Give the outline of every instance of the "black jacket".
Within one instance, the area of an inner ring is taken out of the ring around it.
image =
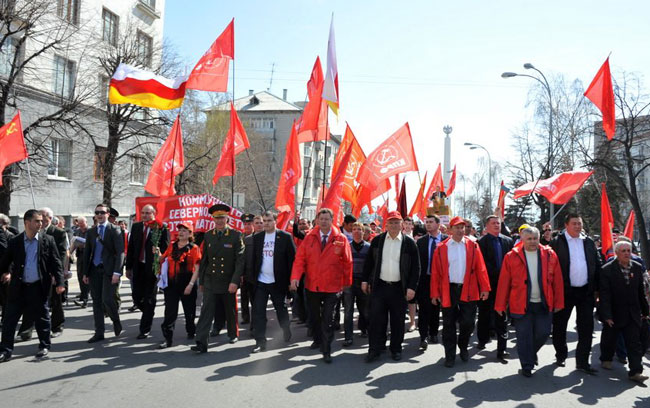
[[[497,269],[496,256],[492,239],[487,233],[478,240],[478,244],[484,259],[484,261],[488,274],[491,287],[495,293],[496,292],[500,271],[500,269]],[[513,247],[514,243],[512,239],[502,234],[499,234],[498,238],[501,242],[502,252],[502,262],[505,256]]]
[[[407,289],[417,290],[420,273],[420,259],[417,246],[414,239],[402,233],[402,240],[400,254],[400,272],[402,287],[405,293]],[[363,277],[362,281],[370,283],[372,287],[377,284],[380,278],[383,248],[387,233],[388,232],[384,232],[373,239],[367,256],[364,264]]]
[[[104,241],[101,257],[105,275],[113,275],[113,273],[121,273],[124,257],[124,240],[120,228],[108,222],[107,227],[104,232],[103,243]],[[91,268],[98,235],[98,226],[94,226],[87,230],[83,257],[84,275],[89,277]]]
[[[54,239],[43,231],[37,234],[39,242],[38,247],[37,265],[41,284],[43,288],[43,294],[47,297],[51,292],[51,286],[54,278],[55,286],[63,286],[63,268]],[[24,239],[25,233],[23,232],[9,240],[7,248],[0,262],[0,275],[7,273],[11,273],[11,280],[9,286],[9,298],[12,299],[20,295],[21,292],[20,287],[23,280],[25,257]]]
[[[54,225],[50,225],[45,229],[45,233],[53,237],[56,245],[57,251],[62,263],[63,263],[66,258],[66,232],[62,229],[54,226]]]
[[[584,237],[584,246],[585,258],[587,263],[588,273],[588,290],[592,292],[598,291],[599,277],[601,269],[601,263],[596,246],[593,240],[588,237]],[[570,259],[568,243],[564,231],[551,241],[550,245],[558,257],[562,272],[565,290],[571,286],[570,281]]]
[[[139,258],[142,246],[144,231],[144,222],[135,222],[132,227],[129,236],[128,248],[126,258],[126,269],[129,270],[133,269],[135,264],[139,262]],[[152,271],[153,259],[153,246],[151,236],[151,228],[145,240],[145,270]],[[163,226],[158,245],[161,253],[165,252],[169,243],[169,234],[167,228]],[[120,235],[122,240],[124,235]]]
[[[630,283],[626,284],[619,263],[614,259],[603,266],[600,276],[599,293],[599,317],[603,321],[610,319],[614,321],[614,327],[621,328],[626,326],[631,323],[641,326],[641,315],[648,316],[649,312],[649,308],[644,294],[643,273],[643,268],[637,262],[631,261]]]
[[[276,229],[275,236],[275,243],[273,251],[273,263],[275,284],[288,290],[291,272],[296,252],[295,244],[291,235],[283,230]],[[261,231],[250,237],[252,242],[251,255],[251,268],[247,268],[247,281],[253,285],[257,284],[261,269],[263,258],[263,252],[265,232]]]

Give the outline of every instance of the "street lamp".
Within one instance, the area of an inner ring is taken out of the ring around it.
[[[548,177],[552,176],[553,166],[553,152],[552,148],[553,136],[553,114],[552,95],[550,86],[544,74],[531,63],[526,63],[522,66],[526,69],[531,69],[537,72],[541,77],[541,79],[537,76],[512,72],[502,72],[501,77],[505,79],[520,76],[531,78],[539,82],[546,91],[548,95],[549,105],[549,134],[548,157]],[[550,222],[552,229],[554,226],[554,203],[550,203]]]
[[[471,149],[469,150],[481,149],[485,151],[488,157],[489,169],[489,183],[488,181],[489,192],[488,190],[489,196],[488,196],[490,211],[493,211],[492,204],[492,165],[491,156],[488,150],[484,146],[474,143],[466,142],[463,144]]]

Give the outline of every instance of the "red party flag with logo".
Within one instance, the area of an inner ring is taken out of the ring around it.
[[[593,173],[593,171],[571,171],[558,174],[547,179],[530,182],[521,186],[515,190],[513,198],[517,199],[534,192],[547,198],[549,202],[556,204],[564,204],[571,199]]]
[[[186,84],[186,88],[198,90],[218,92],[227,92],[228,83],[229,61],[234,58],[234,17],[231,22],[201,58],[197,63],[190,74]]]
[[[145,186],[145,190],[154,196],[158,196],[162,197],[171,196],[176,194],[175,185],[175,177],[183,171],[184,167],[184,158],[180,115],[178,115],[172,127],[170,134],[160,149],[152,165],[147,182]]]
[[[355,136],[348,125],[346,125],[346,130],[332,167],[332,175],[336,175],[343,159],[349,149],[351,152],[347,165],[342,190],[342,198],[354,205],[357,197],[355,180],[358,174],[360,168],[366,159],[365,155]]]
[[[20,112],[18,112],[11,121],[4,125],[0,129],[0,186],[2,186],[2,174],[7,166],[11,164],[22,160],[28,157],[28,153],[25,144],[21,120]]]
[[[302,169],[299,146],[297,138],[295,122],[293,123],[291,134],[287,143],[285,159],[282,170],[276,195],[275,205],[278,211],[286,211],[295,212],[295,186],[299,181],[302,174]]]
[[[599,70],[584,94],[602,113],[603,123],[603,128],[609,141],[613,139],[615,133],[616,120],[615,115],[615,101],[612,81],[608,57]]]

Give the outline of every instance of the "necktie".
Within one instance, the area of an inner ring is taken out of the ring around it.
[[[321,249],[321,250],[325,250],[324,249],[327,243],[328,236],[329,235],[325,234],[322,236]]]
[[[217,234],[218,238],[221,239],[223,235],[223,231],[218,231]]]
[[[102,263],[102,259],[103,245],[101,241],[99,240],[102,239],[103,241],[104,231],[104,226],[103,224],[98,226],[98,240],[97,238],[93,257],[93,263],[96,267],[97,266]]]
[[[145,251],[146,243],[149,227],[145,226],[143,230],[143,236],[141,249],[139,257],[139,261],[144,264],[146,259],[145,256]]]
[[[431,267],[433,251],[435,249],[436,245],[436,238],[431,236],[428,237],[430,237],[429,242],[429,250],[428,263],[427,274],[430,275],[431,273]]]
[[[500,239],[498,237],[493,239],[494,246],[495,250],[495,262],[497,270],[498,271],[500,271],[503,257],[501,243]]]

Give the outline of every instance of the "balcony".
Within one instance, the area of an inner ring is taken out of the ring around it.
[[[140,0],[136,3],[136,7],[150,17],[154,19],[157,19],[161,17],[161,13],[155,9],[156,1],[154,0]]]

